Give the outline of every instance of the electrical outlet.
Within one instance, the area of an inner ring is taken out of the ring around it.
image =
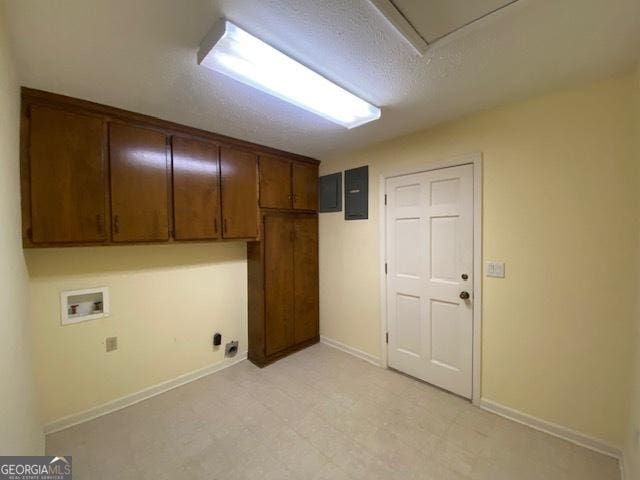
[[[117,337],[107,337],[106,340],[106,352],[109,352],[117,350],[118,346]]]
[[[490,261],[486,263],[486,277],[502,278],[506,277],[505,276],[505,262],[500,262]]]

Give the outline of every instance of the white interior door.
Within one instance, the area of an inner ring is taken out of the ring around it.
[[[473,328],[473,165],[464,165],[387,179],[386,185],[387,202],[386,227],[388,362],[391,367],[465,397],[472,397]]]

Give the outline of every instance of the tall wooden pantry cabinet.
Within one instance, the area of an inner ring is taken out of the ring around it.
[[[259,163],[260,169],[261,241],[248,243],[249,308],[249,359],[260,367],[319,340],[318,232],[317,199],[317,164],[296,162],[271,157],[261,157]]]

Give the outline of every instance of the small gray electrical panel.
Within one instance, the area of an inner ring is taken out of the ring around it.
[[[347,170],[345,172],[345,220],[351,220],[368,219],[368,166],[364,166],[358,168]]]
[[[321,213],[328,212],[340,212],[342,209],[342,172],[326,175],[319,177],[319,210]]]

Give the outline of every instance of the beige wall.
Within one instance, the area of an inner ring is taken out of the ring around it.
[[[640,261],[638,267],[638,287],[636,295],[637,305],[633,337],[634,349],[632,374],[631,379],[628,425],[624,453],[626,476],[628,480],[640,479]],[[636,71],[635,88],[635,103],[636,115],[635,119],[636,133],[636,162],[640,167],[640,63]],[[638,182],[637,187],[640,193],[640,171],[637,175]],[[640,249],[640,237],[637,244]],[[636,220],[640,223],[640,215]]]
[[[223,343],[238,338],[242,352],[247,350],[247,297],[246,244],[242,242],[225,242],[212,244],[189,244],[28,250],[26,254],[30,277],[35,356],[41,414],[45,423],[95,407],[202,368],[218,363],[224,359],[224,348],[212,349],[212,336],[217,330],[223,334]],[[109,286],[111,301],[111,317],[74,325],[60,326],[59,291],[87,288]],[[105,353],[105,337],[118,336],[118,351]]]
[[[634,171],[631,92],[634,78],[630,75],[595,84],[558,92],[476,114],[467,118],[340,156],[322,160],[322,175],[366,164],[370,166],[370,220],[345,222],[342,213],[320,215],[321,334],[373,355],[380,356],[378,201],[378,175],[396,170],[418,170],[431,162],[442,161],[470,152],[482,151],[484,163],[483,259],[506,261],[506,279],[483,279],[483,329],[482,396],[503,405],[576,430],[621,448],[624,440],[632,330],[636,277],[637,198]]]
[[[21,246],[21,232],[19,178],[19,90],[8,48],[2,7],[0,3],[0,338],[2,342],[0,353],[0,455],[21,454],[40,454],[43,450],[43,436],[35,411],[29,316],[28,278]]]

